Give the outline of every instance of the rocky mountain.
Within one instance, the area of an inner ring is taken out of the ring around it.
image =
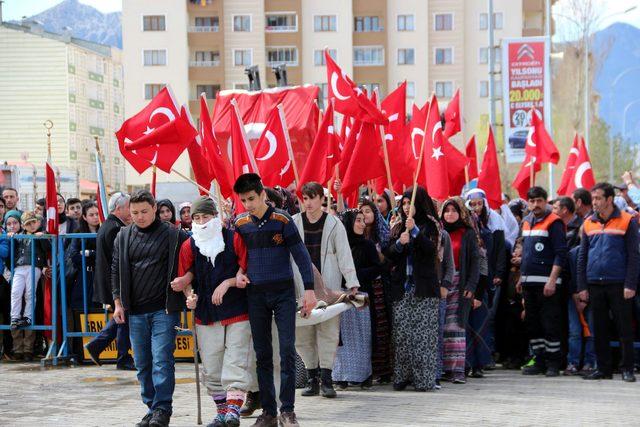
[[[57,33],[63,32],[63,27],[70,27],[73,35],[75,37],[120,48],[122,47],[121,12],[116,12],[105,14],[90,6],[81,3],[77,0],[65,0],[57,5],[27,19],[40,21],[43,25],[45,30]]]

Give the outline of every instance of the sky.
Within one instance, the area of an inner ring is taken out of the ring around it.
[[[601,20],[599,29],[605,28],[615,22],[626,22],[640,28],[640,0],[593,0],[597,3],[601,5],[606,14],[604,19]],[[8,20],[18,20],[25,16],[31,16],[39,13],[61,2],[63,0],[5,0],[3,7],[3,19]],[[79,0],[81,3],[90,5],[104,13],[122,10],[122,0]],[[554,6],[552,13],[559,14],[566,13],[566,5],[570,0],[558,0]],[[637,9],[623,15],[618,13],[637,5]],[[562,19],[558,17],[557,20]]]
[[[640,28],[640,0],[593,0],[597,8],[603,11],[603,17],[598,21],[598,27],[594,30],[600,30],[605,28],[616,22],[624,22]],[[556,35],[553,41],[563,41],[565,35],[562,30],[562,25],[574,25],[559,15],[571,15],[567,8],[567,4],[575,2],[577,0],[558,0],[553,7],[552,14],[554,15],[556,23]],[[634,7],[635,9],[627,13],[624,11]]]

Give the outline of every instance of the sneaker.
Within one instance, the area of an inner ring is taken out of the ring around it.
[[[119,370],[132,371],[136,371],[136,368],[134,363],[130,362],[125,362],[127,363],[117,364],[117,369]]]
[[[457,377],[452,380],[453,385],[454,384],[466,384],[466,379],[462,377]]]
[[[243,405],[240,410],[240,416],[244,418],[244,417],[248,417],[252,415],[257,409],[261,409],[261,405],[259,392],[247,392],[245,401]]]
[[[548,377],[558,377],[559,375],[559,369],[555,367],[548,367],[545,373],[545,376]]]
[[[636,380],[636,378],[633,372],[633,370],[622,371],[622,380],[626,382],[635,382]]]
[[[223,414],[217,414],[213,421],[206,426],[209,427],[226,427],[227,425],[225,421],[225,415]]]
[[[541,375],[546,373],[546,369],[540,365],[534,364],[533,365],[529,365],[524,367],[522,370],[522,374],[525,375]]]
[[[20,325],[21,319],[12,319],[10,324],[10,328],[11,330],[15,330],[18,329],[19,325]]]
[[[590,374],[594,371],[594,367],[593,366],[589,364],[585,364],[578,374],[581,376],[585,376]]]
[[[440,383],[440,380],[436,380],[435,383],[434,389],[436,390],[440,390],[442,387]]]
[[[393,389],[396,391],[402,391],[408,386],[410,382],[408,381],[401,381],[403,382],[398,382],[393,384]]]
[[[291,411],[292,412],[283,412],[281,413],[279,418],[280,426],[283,427],[299,427],[299,426],[295,412]]]
[[[149,427],[168,427],[170,420],[170,415],[168,412],[160,409],[154,411],[151,418],[149,422]]]
[[[255,423],[251,426],[254,427],[278,427],[278,417],[275,416],[267,413],[267,412],[263,410],[262,414],[257,418]]]
[[[153,415],[153,413],[149,412],[141,419],[141,421],[136,424],[136,427],[149,427],[149,423]]]
[[[226,412],[228,413],[225,415],[224,424],[222,424],[226,427],[239,427],[240,425],[240,421],[239,416],[237,413],[231,412]]]
[[[27,318],[28,317],[24,317],[20,319],[20,327],[28,327],[32,325],[31,319]]]
[[[607,374],[599,370],[595,370],[590,374],[583,377],[581,377],[585,380],[595,380],[608,379],[612,379],[612,374]]]
[[[340,390],[347,390],[348,386],[348,382],[346,381],[337,381],[333,383],[335,387]]]
[[[563,373],[564,376],[574,376],[579,374],[579,372],[576,366],[570,363],[569,363],[565,369]]]
[[[472,369],[470,375],[471,378],[484,378],[484,374],[483,370],[479,368],[474,368],[476,369]]]
[[[101,353],[96,352],[91,346],[91,342],[88,343],[84,345],[84,349],[86,350],[89,355],[89,357],[94,364],[98,366],[102,365],[100,361],[99,360],[99,354]]]

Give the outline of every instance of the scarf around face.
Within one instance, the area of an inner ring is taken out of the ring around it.
[[[225,248],[224,238],[222,232],[222,223],[220,218],[216,217],[204,224],[200,224],[192,223],[192,237],[196,246],[203,255],[207,257],[213,266],[215,267],[215,259],[219,253],[223,252]]]

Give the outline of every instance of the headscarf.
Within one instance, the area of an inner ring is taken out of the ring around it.
[[[488,228],[492,233],[496,231],[505,231],[505,223],[501,216],[489,207],[485,192],[482,189],[476,188],[468,191],[465,196],[467,201],[466,205],[471,211],[469,201],[473,199],[481,199],[483,202],[483,208],[481,214],[477,216],[479,217],[482,226]]]
[[[515,241],[518,237],[519,233],[519,225],[516,219],[511,210],[506,204],[502,204],[500,207],[501,216],[505,224],[505,240],[509,243],[512,248],[515,243]]]
[[[356,219],[359,214],[363,214],[360,209],[348,209],[340,214],[340,219],[345,227],[355,266],[362,265],[364,255],[364,251],[363,247],[366,241],[365,234],[359,235],[354,232],[354,226]]]
[[[282,209],[286,211],[291,215],[294,215],[300,212],[300,210],[296,203],[296,198],[293,193],[284,188],[280,187],[281,186],[277,186],[273,188],[279,192],[283,199],[283,204]]]
[[[372,229],[374,232],[372,236],[372,240],[376,243],[380,244],[381,248],[385,248],[389,245],[390,235],[390,228],[374,202],[367,199],[361,200],[361,207],[366,205],[373,211],[374,215],[374,222],[372,225]]]
[[[433,229],[428,236],[436,246],[438,256],[435,258],[437,263],[442,261],[443,255],[442,240],[441,236],[442,230],[440,223],[436,218],[437,213],[432,200],[425,188],[418,186],[416,190],[416,195],[414,204],[415,214],[413,217],[418,227],[422,229],[426,227],[431,222]],[[401,233],[405,231],[405,225],[407,217],[402,206],[402,202],[406,199],[411,200],[412,194],[412,189],[405,192],[401,200],[401,207],[399,210],[402,221],[395,226],[392,234],[395,238],[399,237]]]
[[[451,232],[461,228],[473,228],[472,219],[468,210],[465,205],[464,200],[460,197],[453,197],[446,200],[442,205],[440,211],[440,217],[442,221],[443,227],[447,232]],[[455,223],[449,223],[444,220],[444,213],[446,209],[450,205],[452,205],[458,213],[459,217]]]
[[[158,219],[160,215],[160,209],[165,206],[169,208],[172,214],[172,216],[170,222],[173,225],[177,224],[176,223],[176,211],[174,206],[172,202],[168,199],[162,199],[157,202],[157,211],[156,215]]]
[[[390,220],[394,210],[394,206],[391,202],[391,194],[390,190],[386,189],[380,194],[381,197],[385,199],[386,202],[388,207],[388,211],[386,217],[382,216],[388,224]]]

